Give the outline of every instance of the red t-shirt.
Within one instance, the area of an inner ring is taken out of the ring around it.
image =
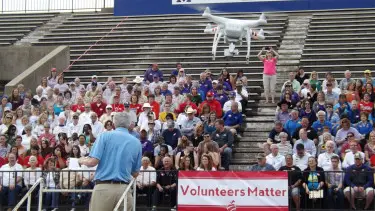
[[[71,110],[75,112],[77,112],[77,110],[80,110],[80,112],[84,112],[85,110],[85,105],[84,104],[78,105],[79,104],[74,104],[73,106],[72,104]]]
[[[150,104],[152,108],[152,110],[155,114],[155,118],[158,119],[159,119],[160,107],[159,102],[158,104],[155,100],[154,102]]]
[[[123,104],[113,104],[111,105],[112,107],[113,112],[123,112],[125,108]]]
[[[343,154],[347,152],[345,151],[350,151],[350,149],[349,142],[346,141],[343,145],[341,149],[341,154]],[[358,151],[362,151],[361,145],[359,144],[356,146],[358,147]]]
[[[141,112],[142,112],[142,105],[138,104],[130,104],[129,108],[131,108],[129,109],[135,111],[137,115]]]
[[[107,104],[103,102],[99,104],[95,102],[91,103],[91,110],[97,114],[99,118],[104,114],[106,106],[107,106]]]
[[[43,157],[39,155],[37,157],[37,163],[36,165],[41,168],[43,167],[44,161]],[[30,167],[29,162],[29,158],[32,156],[26,156],[24,160],[24,167],[25,165],[27,169],[28,168]]]
[[[371,113],[373,109],[374,105],[372,102],[367,102],[361,101],[359,104],[360,111],[362,112]]]
[[[57,160],[56,158],[56,168],[62,169],[61,168],[58,161]],[[50,154],[46,156],[45,160],[46,160],[52,156],[51,154]],[[66,163],[66,159],[62,158],[61,158],[64,162],[65,163]]]

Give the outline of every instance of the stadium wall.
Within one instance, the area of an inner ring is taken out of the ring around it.
[[[11,80],[5,87],[5,94],[10,95],[13,88],[20,84],[24,84],[25,87],[30,88],[34,93],[36,88],[40,83],[42,77],[49,76],[51,68],[54,67],[60,72],[70,65],[70,50],[69,46],[50,46],[46,47],[33,46],[29,47],[8,47],[0,48],[0,58],[8,58],[9,67],[13,68],[14,72],[11,72],[9,68],[4,70],[12,74]],[[14,53],[10,54],[7,54],[8,51]],[[32,53],[38,52],[39,53],[36,55]],[[28,57],[24,56],[27,55]]]
[[[120,16],[152,15],[169,14],[185,14],[198,13],[197,11],[189,7],[189,5],[194,5],[209,6],[213,9],[225,12],[259,12],[282,11],[313,10],[345,9],[353,8],[375,8],[375,0],[295,0],[115,0],[115,6],[114,11],[115,15]],[[230,3],[210,3],[206,4],[206,2],[232,2]]]

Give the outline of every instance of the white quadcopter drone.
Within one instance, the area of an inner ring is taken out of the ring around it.
[[[246,60],[249,64],[250,54],[251,39],[265,39],[263,28],[258,31],[251,29],[268,23],[265,16],[262,12],[258,20],[247,20],[231,19],[212,15],[208,6],[202,15],[202,16],[208,19],[217,24],[218,25],[215,27],[208,23],[203,33],[210,34],[215,34],[212,49],[212,59],[215,60],[216,52],[218,44],[221,38],[224,38],[224,43],[230,43],[229,48],[224,50],[224,56],[228,57],[232,57],[234,55],[238,55],[239,53],[238,49],[235,48],[235,44],[239,41],[241,46],[244,38],[246,39],[247,45],[247,51]]]

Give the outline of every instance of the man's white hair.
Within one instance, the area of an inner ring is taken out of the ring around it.
[[[118,112],[114,115],[113,120],[113,122],[116,128],[120,127],[124,128],[126,128],[128,129],[131,124],[131,119],[129,114],[124,112]]]

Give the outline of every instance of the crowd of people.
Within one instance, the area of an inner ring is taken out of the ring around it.
[[[274,128],[270,132],[267,141],[259,146],[265,152],[258,155],[258,164],[251,168],[256,171],[270,171],[274,170],[289,171],[291,196],[298,211],[302,205],[311,208],[318,203],[321,208],[344,208],[345,197],[351,209],[357,209],[355,198],[361,198],[365,200],[364,209],[374,209],[372,204],[374,195],[375,143],[375,110],[374,106],[375,94],[373,86],[375,83],[370,70],[365,70],[363,79],[353,79],[349,70],[345,71],[343,79],[338,82],[331,72],[327,72],[323,80],[319,80],[317,72],[313,71],[310,75],[306,74],[301,66],[296,72],[289,72],[289,78],[282,87],[280,100],[277,105]]]
[[[105,131],[114,130],[113,115],[119,112],[125,112],[129,114],[132,123],[128,132],[139,140],[142,146],[143,162],[141,170],[159,170],[163,172],[171,170],[170,173],[143,173],[137,179],[137,186],[140,193],[147,192],[149,205],[157,206],[162,195],[176,191],[176,185],[170,182],[176,181],[176,174],[173,170],[192,170],[202,171],[229,170],[234,140],[241,137],[243,118],[248,102],[247,79],[241,70],[232,76],[225,68],[217,75],[213,75],[208,69],[201,73],[199,80],[193,80],[178,62],[175,69],[169,72],[160,70],[157,64],[152,64],[142,77],[138,76],[131,81],[123,76],[121,84],[117,84],[110,78],[104,83],[100,83],[95,74],[87,85],[83,85],[78,78],[71,82],[65,82],[63,74],[52,68],[49,76],[43,77],[34,92],[21,84],[14,88],[9,96],[1,96],[0,114],[1,118],[0,131],[0,168],[3,183],[0,192],[1,204],[13,207],[22,191],[33,185],[40,176],[44,178],[49,189],[69,188],[91,188],[95,184],[92,174],[78,174],[71,177],[79,179],[72,185],[63,185],[62,170],[69,169],[69,159],[87,156],[95,145],[95,140]],[[58,209],[59,193],[49,193],[45,199],[46,207]],[[17,177],[9,176],[11,171],[42,171],[41,175],[17,173]],[[83,195],[73,194],[72,201],[76,202],[78,197],[82,199]],[[175,197],[171,198],[171,207],[176,205]]]

